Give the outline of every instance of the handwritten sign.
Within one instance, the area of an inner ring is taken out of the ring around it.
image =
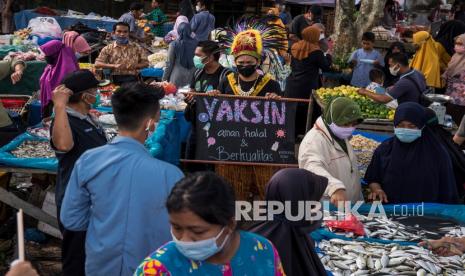
[[[296,104],[283,101],[256,99],[242,99],[227,97],[214,97],[196,96],[196,138],[197,142],[196,153],[196,159],[201,160],[239,162],[266,163],[291,164],[296,163],[295,156],[295,116]]]

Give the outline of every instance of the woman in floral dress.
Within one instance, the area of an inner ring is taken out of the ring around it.
[[[251,233],[237,230],[235,216],[235,198],[233,188],[221,178],[213,173],[206,172],[192,175],[177,183],[171,192],[166,204],[170,218],[173,240],[161,247],[144,260],[135,273],[135,275],[200,275],[205,276],[214,275],[233,276],[231,275],[276,276],[285,275],[277,251],[270,241],[261,236]]]

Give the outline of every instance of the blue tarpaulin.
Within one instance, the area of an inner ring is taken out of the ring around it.
[[[55,18],[62,29],[68,28],[80,22],[86,25],[91,28],[95,29],[99,28],[104,29],[108,32],[112,32],[113,25],[118,21],[106,21],[94,19],[88,19],[68,17],[59,16],[46,16],[51,17]],[[34,18],[39,17],[43,17],[47,15],[36,13],[32,10],[23,10],[14,14],[14,19],[16,30],[27,28],[29,21]]]
[[[36,137],[28,133],[23,133],[17,137],[8,144],[0,148],[0,164],[6,166],[28,168],[41,169],[49,171],[57,171],[58,163],[57,158],[18,158],[11,154],[10,152],[18,147],[25,141],[44,141],[48,142],[48,139]]]

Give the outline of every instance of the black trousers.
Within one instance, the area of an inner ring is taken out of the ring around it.
[[[64,228],[61,222],[60,217],[60,210],[62,209],[57,207],[57,215],[59,227],[63,237],[62,246],[62,275],[67,276],[85,276],[85,251],[86,231],[70,231]]]

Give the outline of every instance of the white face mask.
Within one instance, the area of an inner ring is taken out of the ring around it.
[[[196,7],[196,11],[199,12],[202,10],[200,6],[197,5]]]
[[[391,75],[396,76],[397,76],[400,70],[400,66],[398,66],[398,68],[396,64],[396,66],[390,67],[389,70]],[[396,67],[397,67],[397,68],[396,70]]]
[[[323,40],[325,39],[325,35],[326,34],[322,33],[320,34],[320,38],[318,39]]]
[[[182,254],[189,259],[197,261],[205,261],[210,257],[221,251],[226,243],[230,237],[230,233],[226,236],[223,242],[220,246],[217,245],[217,241],[226,228],[224,226],[218,235],[209,239],[193,242],[184,242],[177,239],[171,230],[172,237],[175,244],[177,248],[180,252]]]

